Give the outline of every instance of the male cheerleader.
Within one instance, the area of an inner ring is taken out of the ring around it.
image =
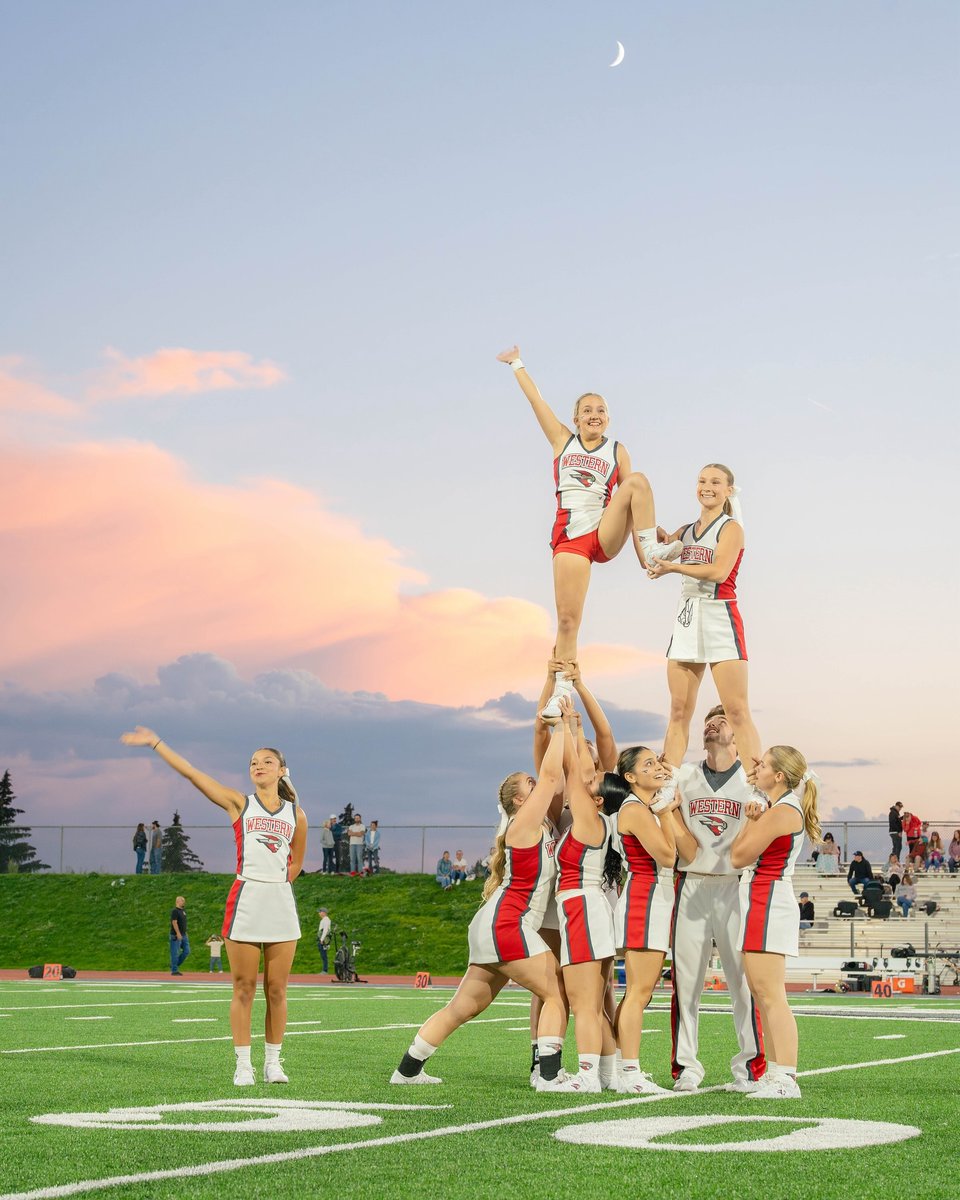
[[[757,805],[756,795],[737,756],[733,731],[720,704],[706,714],[704,729],[705,762],[681,765],[677,779],[681,803],[674,816],[679,865],[675,888],[672,942],[674,992],[671,1005],[672,1065],[675,1091],[697,1091],[706,1073],[697,1056],[700,997],[713,942],[717,946],[732,1004],[740,1052],[730,1061],[734,1079],[730,1090],[751,1092],[766,1069],[759,1017],[747,984],[738,939],[740,919],[739,874],[730,864],[730,847],[747,819],[748,805]]]

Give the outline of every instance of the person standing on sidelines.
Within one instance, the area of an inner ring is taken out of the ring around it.
[[[673,816],[679,858],[671,936],[674,987],[671,1001],[672,1069],[676,1092],[697,1091],[706,1073],[698,1057],[700,1000],[712,946],[716,944],[730,996],[739,1050],[731,1061],[732,1091],[751,1091],[766,1069],[759,1018],[746,978],[738,940],[740,929],[739,873],[730,863],[730,849],[757,800],[736,753],[733,731],[721,704],[706,713],[703,732],[704,762],[680,766],[677,783],[680,805]]]
[[[422,1025],[390,1080],[391,1084],[440,1084],[442,1080],[425,1072],[424,1065],[451,1034],[487,1008],[511,979],[543,999],[540,1023],[540,1082],[558,1079],[568,1010],[557,960],[537,931],[556,875],[554,832],[545,819],[557,791],[562,789],[565,739],[569,736],[565,720],[554,728],[538,780],[523,774],[511,775],[500,787],[500,802],[504,826],[498,834],[483,895],[485,902],[473,918],[468,931],[469,965],[453,998]],[[573,711],[568,698],[562,698],[561,707],[565,716]]]
[[[253,1086],[256,1080],[251,1060],[251,1019],[263,946],[263,989],[266,997],[264,1083],[289,1083],[279,1057],[287,1019],[287,986],[295,950],[301,931],[291,884],[302,871],[307,839],[307,822],[288,774],[283,754],[273,748],[260,748],[250,757],[249,771],[254,791],[248,796],[202,772],[175,751],[152,730],[138,725],[133,732],[123,734],[120,741],[129,746],[147,747],[230,816],[237,849],[237,876],[228,896],[222,933],[226,939],[233,985],[230,1016],[236,1059],[234,1086]]]
[[[591,391],[580,396],[573,409],[572,429],[560,421],[546,402],[524,366],[517,345],[496,356],[510,367],[553,451],[557,512],[551,539],[557,620],[555,658],[564,661],[577,661],[577,642],[593,562],[605,563],[619,553],[628,539],[632,537],[640,563],[646,567],[659,552],[652,491],[646,476],[633,471],[625,446],[606,437],[610,417],[603,397]],[[544,713],[549,717],[559,717],[558,697],[572,690],[559,673],[552,696]]]
[[[148,840],[144,823],[140,822],[137,826],[132,841],[133,848],[136,856],[136,861],[135,874],[139,875],[143,873],[143,868],[148,846]]]
[[[171,975],[176,976],[182,975],[180,968],[190,952],[189,940],[187,934],[187,917],[185,911],[186,899],[182,896],[176,896],[175,906],[171,912],[169,921],[170,931],[170,951]]]
[[[322,962],[322,969],[325,974],[329,971],[328,960],[328,949],[330,944],[332,923],[326,908],[321,907],[318,911],[319,921],[317,937],[317,946]]]
[[[654,579],[673,572],[682,576],[681,596],[673,634],[667,649],[667,678],[671,701],[670,717],[663,745],[663,758],[677,768],[682,764],[689,740],[689,730],[703,676],[708,665],[749,777],[760,750],[760,740],[748,704],[748,666],[744,630],[738,607],[736,584],[744,550],[744,536],[733,472],[722,464],[714,463],[702,468],[697,481],[697,498],[701,509],[698,519],[669,535],[660,555],[648,561],[648,576]]]
[[[368,874],[377,874],[380,870],[379,857],[380,853],[381,837],[377,820],[372,820],[366,831],[364,839],[364,856],[365,864]]]
[[[748,868],[741,878],[740,944],[749,986],[760,1010],[769,1057],[767,1074],[747,1099],[798,1099],[801,1093],[796,1081],[798,1054],[797,1024],[785,994],[785,957],[799,955],[799,909],[791,880],[803,847],[804,833],[812,841],[819,840],[818,787],[803,755],[792,746],[778,745],[771,747],[757,763],[757,786],[768,798],[771,806],[762,812],[752,809],[731,848],[730,859],[734,869]]]
[[[902,815],[904,807],[902,801],[897,801],[890,807],[888,815],[888,828],[892,846],[892,853],[899,860],[902,854],[903,842],[903,824]]]

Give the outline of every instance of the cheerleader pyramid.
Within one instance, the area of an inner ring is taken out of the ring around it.
[[[551,1092],[655,1094],[667,1091],[654,1081],[642,1046],[643,1014],[671,952],[673,982],[670,1073],[674,1092],[697,1092],[706,1075],[698,1057],[699,1002],[711,949],[716,944],[731,997],[738,1046],[727,1087],[754,1100],[799,1099],[797,1028],[785,992],[785,957],[798,955],[799,911],[791,880],[805,837],[819,840],[818,783],[798,749],[778,744],[763,752],[748,702],[746,642],[735,589],[744,550],[743,524],[732,470],[718,462],[706,465],[697,477],[698,518],[669,534],[656,525],[652,490],[646,477],[632,470],[626,449],[607,435],[609,412],[601,395],[586,392],[575,403],[571,430],[550,410],[513,347],[497,357],[510,366],[553,450],[557,513],[551,537],[557,618],[556,645],[535,722],[534,755],[539,774],[513,773],[499,787],[500,826],[481,907],[468,928],[469,966],[453,999],[421,1027],[390,1080],[396,1084],[440,1084],[424,1065],[455,1030],[488,1007],[510,979],[532,992],[532,1087]],[[583,681],[577,662],[577,640],[593,564],[607,562],[630,538],[647,577],[681,576],[680,603],[666,654],[670,712],[662,753],[636,745],[618,752],[608,721]],[[702,761],[683,763],[701,682],[708,664],[720,701],[705,717]],[[568,1074],[560,1065],[569,1013],[574,1014],[578,1070]],[[613,1007],[612,972],[616,954],[623,954],[627,987],[618,1007]],[[578,696],[593,727],[595,744],[587,741],[573,698]]]

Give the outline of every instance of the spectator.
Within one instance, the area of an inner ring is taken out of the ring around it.
[[[328,949],[331,939],[331,922],[327,909],[322,907],[317,911],[320,918],[317,936],[317,947],[321,956],[323,973],[329,972],[328,960]]]
[[[888,826],[892,844],[892,852],[899,861],[902,852],[902,844],[903,824],[902,817],[903,803],[898,801],[889,809],[888,818]]]
[[[371,874],[379,873],[380,833],[377,820],[372,820],[364,838],[364,858],[367,871]]]
[[[456,855],[452,862],[452,868],[451,875],[454,885],[458,885],[466,880],[469,867],[463,856],[462,850],[457,850]]]
[[[870,864],[861,851],[855,851],[852,859],[849,865],[847,879],[852,892],[856,895],[858,887],[861,887],[873,878],[873,871]]]
[[[137,826],[132,842],[136,857],[136,861],[135,874],[142,874],[148,845],[148,841],[144,823],[140,822]]]
[[[347,833],[349,841],[350,865],[350,873],[352,877],[363,873],[363,864],[364,842],[366,830],[359,813],[354,813],[353,822],[348,828]]]
[[[320,831],[320,840],[322,851],[322,873],[328,873],[332,874],[336,872],[335,851],[336,844],[333,832],[333,825],[336,818],[332,815],[323,824]]]
[[[911,873],[907,871],[898,885],[895,892],[895,901],[900,907],[904,917],[907,917],[916,901],[916,889]]]
[[[941,871],[944,863],[944,850],[940,834],[936,830],[930,835],[927,847],[927,869]]]
[[[222,972],[222,954],[223,938],[218,934],[214,934],[207,939],[205,944],[210,948],[210,964],[209,969],[210,973],[217,972]]]
[[[185,898],[177,895],[175,905],[170,915],[169,928],[171,975],[178,976],[182,974],[180,967],[190,952],[189,940],[187,934],[187,920],[185,910]]]
[[[808,892],[804,891],[799,894],[799,907],[800,921],[799,926],[801,930],[807,929],[811,928],[815,918],[815,910],[813,902],[811,901]]]
[[[911,859],[915,854],[915,843],[920,839],[922,831],[922,824],[919,817],[912,813],[905,811],[902,815],[903,832],[907,842],[908,851],[908,855]]]
[[[838,875],[840,868],[840,849],[835,841],[832,833],[827,832],[822,841],[818,843],[815,858],[818,874],[823,875]]]
[[[331,815],[332,826],[331,827],[335,843],[334,859],[336,873],[343,873],[349,869],[348,840],[345,836],[346,828],[343,818],[345,814],[339,817]]]
[[[436,879],[443,889],[447,890],[453,886],[452,875],[452,864],[449,851],[445,850],[438,861],[436,869]]]
[[[162,830],[158,821],[154,820],[152,823],[150,835],[150,852],[149,856],[150,872],[153,876],[161,873],[162,861]]]
[[[948,849],[948,868],[951,873],[956,873],[960,866],[960,829],[955,829],[953,836]]]
[[[889,885],[893,891],[901,880],[903,870],[899,861],[895,855],[891,853],[882,870],[882,877]]]

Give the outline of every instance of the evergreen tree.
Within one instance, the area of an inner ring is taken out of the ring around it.
[[[0,873],[26,873],[49,869],[49,865],[37,860],[35,848],[26,841],[30,835],[30,828],[15,824],[16,818],[25,811],[16,807],[10,774],[7,769],[0,780]]]
[[[189,846],[189,838],[182,826],[179,812],[175,811],[172,824],[164,830],[162,845],[162,871],[169,872],[203,871],[203,863]]]

